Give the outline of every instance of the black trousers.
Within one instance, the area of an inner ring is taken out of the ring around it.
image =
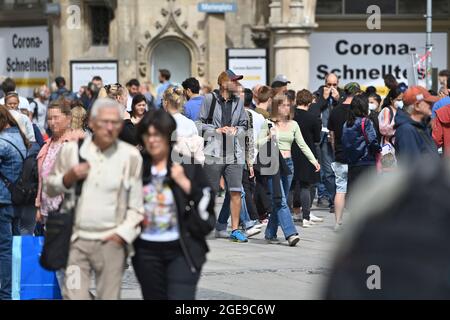
[[[260,221],[266,218],[272,213],[272,207],[271,200],[272,196],[270,191],[268,187],[268,176],[261,176],[259,173],[255,172],[256,182],[255,198],[256,206]]]
[[[292,194],[293,192],[293,208],[302,208],[302,213],[303,219],[310,220],[310,213],[312,204],[315,197],[316,190],[315,185],[304,182],[294,180],[291,189]]]
[[[135,243],[136,254],[132,259],[133,266],[138,280],[141,286],[142,293],[144,300],[195,300],[196,290],[200,276],[200,272],[192,273],[185,259],[178,241],[162,243],[149,242],[138,239]]]
[[[242,184],[244,189],[245,195],[245,199],[248,212],[251,220],[257,220],[260,218],[259,217],[255,202],[255,177],[254,177],[250,179],[250,172],[244,168],[243,173],[243,177]]]

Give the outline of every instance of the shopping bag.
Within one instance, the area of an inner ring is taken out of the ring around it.
[[[61,299],[61,293],[55,272],[48,271],[42,268],[39,261],[44,241],[44,237],[24,236],[14,236],[13,241],[12,279],[12,300],[57,300]]]

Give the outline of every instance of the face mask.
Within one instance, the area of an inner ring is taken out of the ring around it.
[[[369,110],[373,111],[377,109],[377,105],[373,103],[369,103]]]
[[[404,101],[395,101],[395,104],[396,108],[401,109],[402,109],[404,105],[403,102]]]

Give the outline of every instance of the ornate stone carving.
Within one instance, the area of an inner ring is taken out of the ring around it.
[[[199,77],[204,77],[206,72],[205,71],[205,64],[201,62],[199,62],[197,68],[197,72]]]
[[[146,78],[147,76],[147,64],[148,63],[140,61],[142,62],[139,63],[139,73],[142,78]]]
[[[177,39],[187,47],[191,54],[193,73],[203,78],[206,74],[206,66],[205,59],[206,45],[199,46],[198,43],[204,42],[202,30],[194,30],[188,33],[189,27],[188,17],[183,16],[182,11],[174,0],[167,0],[167,4],[164,8],[160,9],[160,15],[152,28],[141,35],[137,53],[138,66],[139,76],[144,79],[151,76],[151,58],[151,54],[155,47],[159,45],[160,41],[166,38]]]

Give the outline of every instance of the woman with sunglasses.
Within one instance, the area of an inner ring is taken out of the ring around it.
[[[173,117],[163,109],[148,112],[138,126],[138,135],[140,142],[144,147],[143,158],[143,181],[145,218],[142,227],[142,233],[135,242],[135,254],[132,261],[145,300],[195,300],[196,288],[199,280],[202,267],[206,260],[206,255],[208,248],[205,238],[214,227],[215,219],[214,209],[215,197],[207,181],[201,166],[196,164],[177,164],[172,161],[172,151],[176,137],[177,124]]]

